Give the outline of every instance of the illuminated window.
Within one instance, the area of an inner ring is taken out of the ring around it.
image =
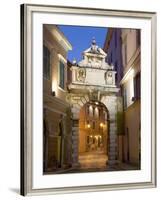
[[[44,45],[43,46],[43,77],[47,79],[50,79],[50,52],[48,48]]]
[[[89,107],[89,116],[92,117],[93,115],[93,108],[91,104]]]
[[[92,128],[95,129],[95,122],[93,120],[92,124]]]
[[[95,107],[95,117],[98,118],[99,116],[99,111],[98,107]]]
[[[59,87],[62,87],[60,88],[65,89],[65,66],[63,62],[61,60],[59,63]]]

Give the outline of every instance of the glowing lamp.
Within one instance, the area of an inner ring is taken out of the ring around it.
[[[103,123],[100,123],[100,127],[103,127]]]

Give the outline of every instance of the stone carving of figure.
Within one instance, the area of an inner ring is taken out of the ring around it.
[[[113,75],[111,71],[107,72],[105,74],[105,81],[107,85],[112,85],[113,83]]]
[[[86,77],[86,73],[85,69],[81,69],[81,67],[77,72],[77,80],[83,82],[84,81]]]
[[[94,37],[92,40],[91,48],[91,52],[94,53],[99,53],[100,52],[98,46],[96,45],[96,41]]]

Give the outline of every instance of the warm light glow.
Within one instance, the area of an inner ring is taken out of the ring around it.
[[[93,108],[91,104],[89,107],[89,116],[92,116],[93,114]]]
[[[97,105],[100,103],[96,102],[94,103]]]
[[[91,127],[90,124],[87,124],[87,128],[90,128]]]
[[[91,106],[90,104],[89,109],[92,109],[92,105]]]
[[[100,127],[103,127],[103,123],[100,123]]]
[[[53,79],[52,82],[52,93],[53,91],[57,92],[57,83],[55,79]]]
[[[134,82],[132,78],[129,82],[129,86],[130,88],[129,91],[130,99],[131,101],[133,96],[134,98]]]
[[[127,81],[133,77],[135,73],[134,69],[131,67],[130,67],[128,71],[126,73],[121,81],[121,84],[125,83]]]
[[[95,109],[95,116],[98,117],[99,111],[97,106]]]
[[[67,60],[60,54],[58,54],[59,59],[60,59],[65,63],[67,63]]]

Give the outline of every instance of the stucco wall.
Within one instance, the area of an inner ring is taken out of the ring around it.
[[[51,94],[53,90],[54,91],[55,91],[57,97],[65,101],[66,96],[66,92],[67,72],[67,64],[61,58],[61,56],[66,60],[67,53],[62,47],[60,43],[58,43],[58,42],[45,26],[44,25],[43,32],[43,42],[45,46],[47,46],[50,51],[51,55],[51,69],[50,80],[44,79],[43,82],[43,87],[44,93]],[[59,66],[60,60],[63,61],[63,62],[65,66],[65,82],[65,86],[64,90],[59,87]],[[62,55],[60,56],[59,56],[59,54]]]
[[[127,160],[128,144],[129,146],[129,162],[136,164],[140,163],[139,162],[139,154],[140,144],[139,140],[140,134],[140,121],[140,101],[138,100],[126,110],[124,115],[125,117],[125,139],[124,141],[125,147],[124,151],[125,155],[125,160]],[[128,133],[128,137],[127,135]]]

